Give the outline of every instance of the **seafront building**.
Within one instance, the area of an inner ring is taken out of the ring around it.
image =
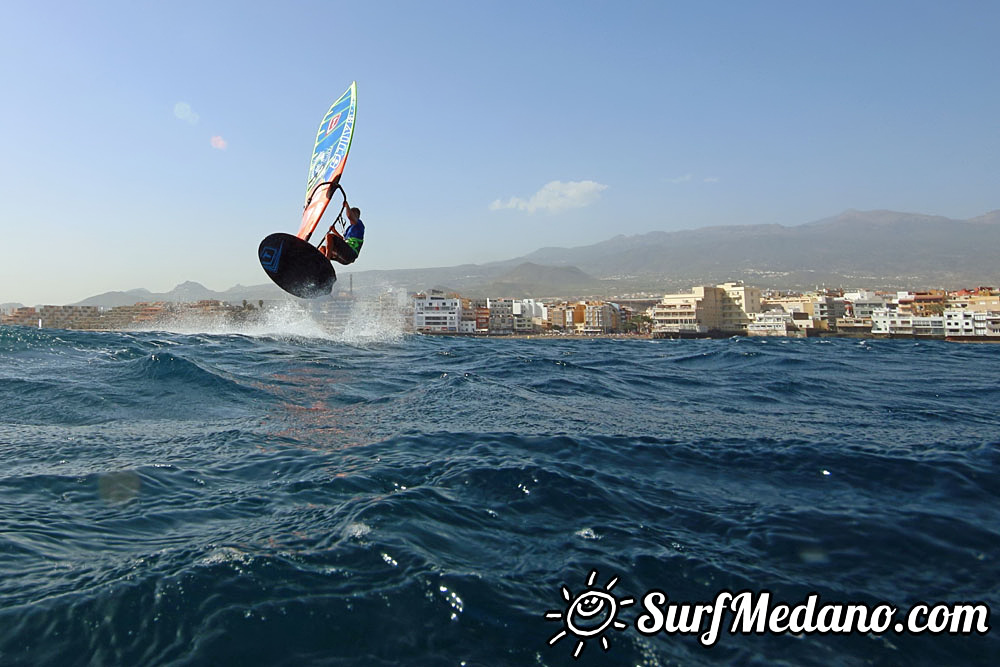
[[[703,336],[715,333],[724,334],[746,334],[750,324],[761,310],[762,304],[761,290],[739,283],[730,282],[715,286],[695,286],[690,293],[667,294],[651,309],[650,316],[653,321],[653,333],[662,337],[679,336]]]
[[[949,309],[956,310],[965,310],[983,312],[1000,311],[1000,292],[994,292],[987,288],[980,288],[976,290],[960,290],[949,295],[947,303]]]
[[[918,317],[924,317],[932,315],[940,315],[947,308],[948,294],[943,290],[930,290],[919,292],[898,292],[896,300],[896,310],[901,313],[912,315]]]
[[[962,338],[973,337],[1000,337],[1000,311],[972,311],[960,309],[949,309],[938,315],[915,316],[903,311],[886,309],[877,311],[873,314],[871,331],[872,335],[899,336],[917,336]]]
[[[772,336],[795,337],[806,337],[814,329],[813,322],[807,313],[795,311],[791,312],[779,309],[758,312],[748,325],[747,334],[751,336]]]
[[[450,295],[446,296],[438,292],[433,292],[428,295],[418,295],[414,297],[413,302],[414,311],[413,316],[414,329],[418,331],[446,333],[458,333],[462,319],[462,299],[456,295]]]
[[[798,294],[766,292],[736,281],[717,285],[694,286],[689,292],[668,294],[657,300],[649,299],[619,302],[598,300],[544,300],[528,298],[470,298],[434,290],[427,293],[388,292],[372,302],[365,301],[362,315],[385,321],[390,314],[404,328],[423,333],[466,335],[528,335],[545,334],[601,335],[637,332],[663,338],[730,336],[734,335],[799,337],[825,335],[953,338],[963,340],[1000,340],[1000,291],[987,287],[949,291],[893,292],[821,290]],[[271,308],[288,308],[286,301],[233,304],[211,300],[192,303],[155,302],[110,308],[71,306],[14,307],[0,313],[0,325],[92,330],[149,329],[178,320],[205,326],[243,324],[259,321]],[[295,306],[306,309],[321,326],[334,329],[346,326],[358,313],[358,304],[351,295]]]
[[[721,303],[721,319],[720,326],[723,331],[729,332],[746,333],[750,322],[754,320],[757,313],[761,312],[762,300],[761,290],[755,287],[745,285],[741,282],[727,282],[716,287],[724,291],[725,295]]]
[[[542,330],[547,319],[547,308],[545,304],[534,299],[513,300],[512,307],[515,333],[533,333]]]
[[[487,299],[487,306],[489,309],[489,317],[488,332],[498,334],[512,334],[514,330],[513,299]]]
[[[592,335],[615,333],[622,330],[622,312],[617,304],[602,302],[586,302],[584,310],[584,323],[583,334]]]
[[[878,309],[884,309],[891,301],[890,295],[878,292],[866,290],[859,290],[852,292],[848,292],[843,295],[843,300],[845,312],[844,317],[848,317],[855,318],[859,320],[870,320],[873,312]]]
[[[582,303],[574,303],[563,302],[556,304],[551,304],[547,310],[548,315],[547,324],[547,328],[555,331],[570,332],[576,332],[584,327],[586,319],[586,306]]]
[[[653,333],[662,335],[695,336],[707,335],[713,326],[717,325],[720,320],[721,307],[719,303],[720,291],[713,287],[697,286],[690,293],[665,295],[649,312],[653,322]]]

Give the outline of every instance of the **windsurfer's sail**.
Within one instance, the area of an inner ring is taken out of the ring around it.
[[[345,165],[351,142],[355,119],[357,91],[355,81],[344,94],[330,107],[319,127],[310,165],[302,222],[297,236],[306,241],[315,229],[329,202],[332,189],[337,187]]]

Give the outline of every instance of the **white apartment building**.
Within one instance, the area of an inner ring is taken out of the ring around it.
[[[547,319],[547,308],[544,304],[533,299],[520,299],[511,301],[511,308],[513,320],[513,329],[515,333],[530,333],[538,331],[543,328],[543,324]]]
[[[946,332],[944,315],[928,316],[914,316],[908,313],[902,313],[886,309],[881,309],[873,312],[871,330],[873,334],[890,335],[911,335],[944,336]]]
[[[462,319],[462,304],[460,298],[432,294],[430,295],[419,295],[414,298],[414,327],[415,331],[434,332],[459,332]]]
[[[541,302],[534,299],[521,299],[511,301],[513,315],[514,314],[530,319],[534,319],[539,318],[544,320],[547,316],[547,307]]]
[[[855,290],[844,293],[843,300],[849,307],[853,317],[857,319],[871,319],[872,312],[877,309],[885,309],[893,306],[891,297],[879,293],[871,290]]]
[[[1000,336],[1000,311],[974,311],[955,309],[949,309],[943,313],[946,336]]]
[[[976,335],[975,330],[975,322],[973,317],[974,313],[960,310],[948,310],[943,314],[945,328],[947,335],[954,336],[971,336]]]
[[[872,312],[872,333],[881,335],[900,334],[912,334],[912,316],[905,313],[900,313],[894,310],[886,309],[878,309]]]
[[[916,316],[887,309],[875,311],[872,318],[872,333],[888,335],[971,336],[1000,336],[1000,311],[972,311],[957,309],[947,309],[942,315],[924,316]]]
[[[873,312],[878,309],[885,309],[890,306],[889,302],[884,298],[876,296],[870,296],[851,301],[845,298],[850,303],[854,319],[871,319]]]
[[[781,310],[771,310],[754,314],[754,320],[748,324],[747,334],[753,336],[787,336],[798,331],[793,319],[792,313]]]

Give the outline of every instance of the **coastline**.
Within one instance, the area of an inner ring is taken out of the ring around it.
[[[836,338],[866,340],[905,340],[924,341],[933,340],[957,343],[1000,343],[1000,336],[949,336],[906,334],[873,334],[825,332],[821,334],[805,337],[797,336],[751,336],[739,333],[721,333],[714,335],[660,336],[653,334],[617,333],[599,334],[500,334],[478,333],[474,334],[451,332],[417,331],[414,334],[438,337],[450,337],[470,339],[552,340],[592,340],[599,339],[622,340],[694,340],[740,338],[769,340],[774,339]]]

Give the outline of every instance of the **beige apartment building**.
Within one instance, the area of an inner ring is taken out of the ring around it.
[[[667,294],[651,310],[654,333],[686,335],[705,335],[711,332],[746,333],[749,324],[761,309],[761,291],[757,288],[731,282],[716,286],[695,286],[690,293]]]
[[[762,292],[758,288],[745,285],[741,282],[728,282],[716,287],[725,291],[725,296],[722,301],[721,317],[722,315],[720,330],[728,332],[735,332],[746,333],[750,322],[754,320],[754,316],[761,311]]]
[[[719,302],[721,291],[713,287],[695,286],[690,293],[667,294],[650,310],[654,333],[663,333],[683,335],[704,335],[717,326],[720,319],[721,307]]]
[[[1000,293],[993,293],[989,290],[985,290],[979,293],[968,294],[960,293],[950,296],[948,302],[948,309],[956,309],[967,310],[971,312],[1000,312]]]
[[[574,304],[568,303],[564,303],[548,306],[547,311],[548,323],[549,327],[559,330],[576,332],[578,330],[582,331],[586,321],[586,304],[578,302]]]

